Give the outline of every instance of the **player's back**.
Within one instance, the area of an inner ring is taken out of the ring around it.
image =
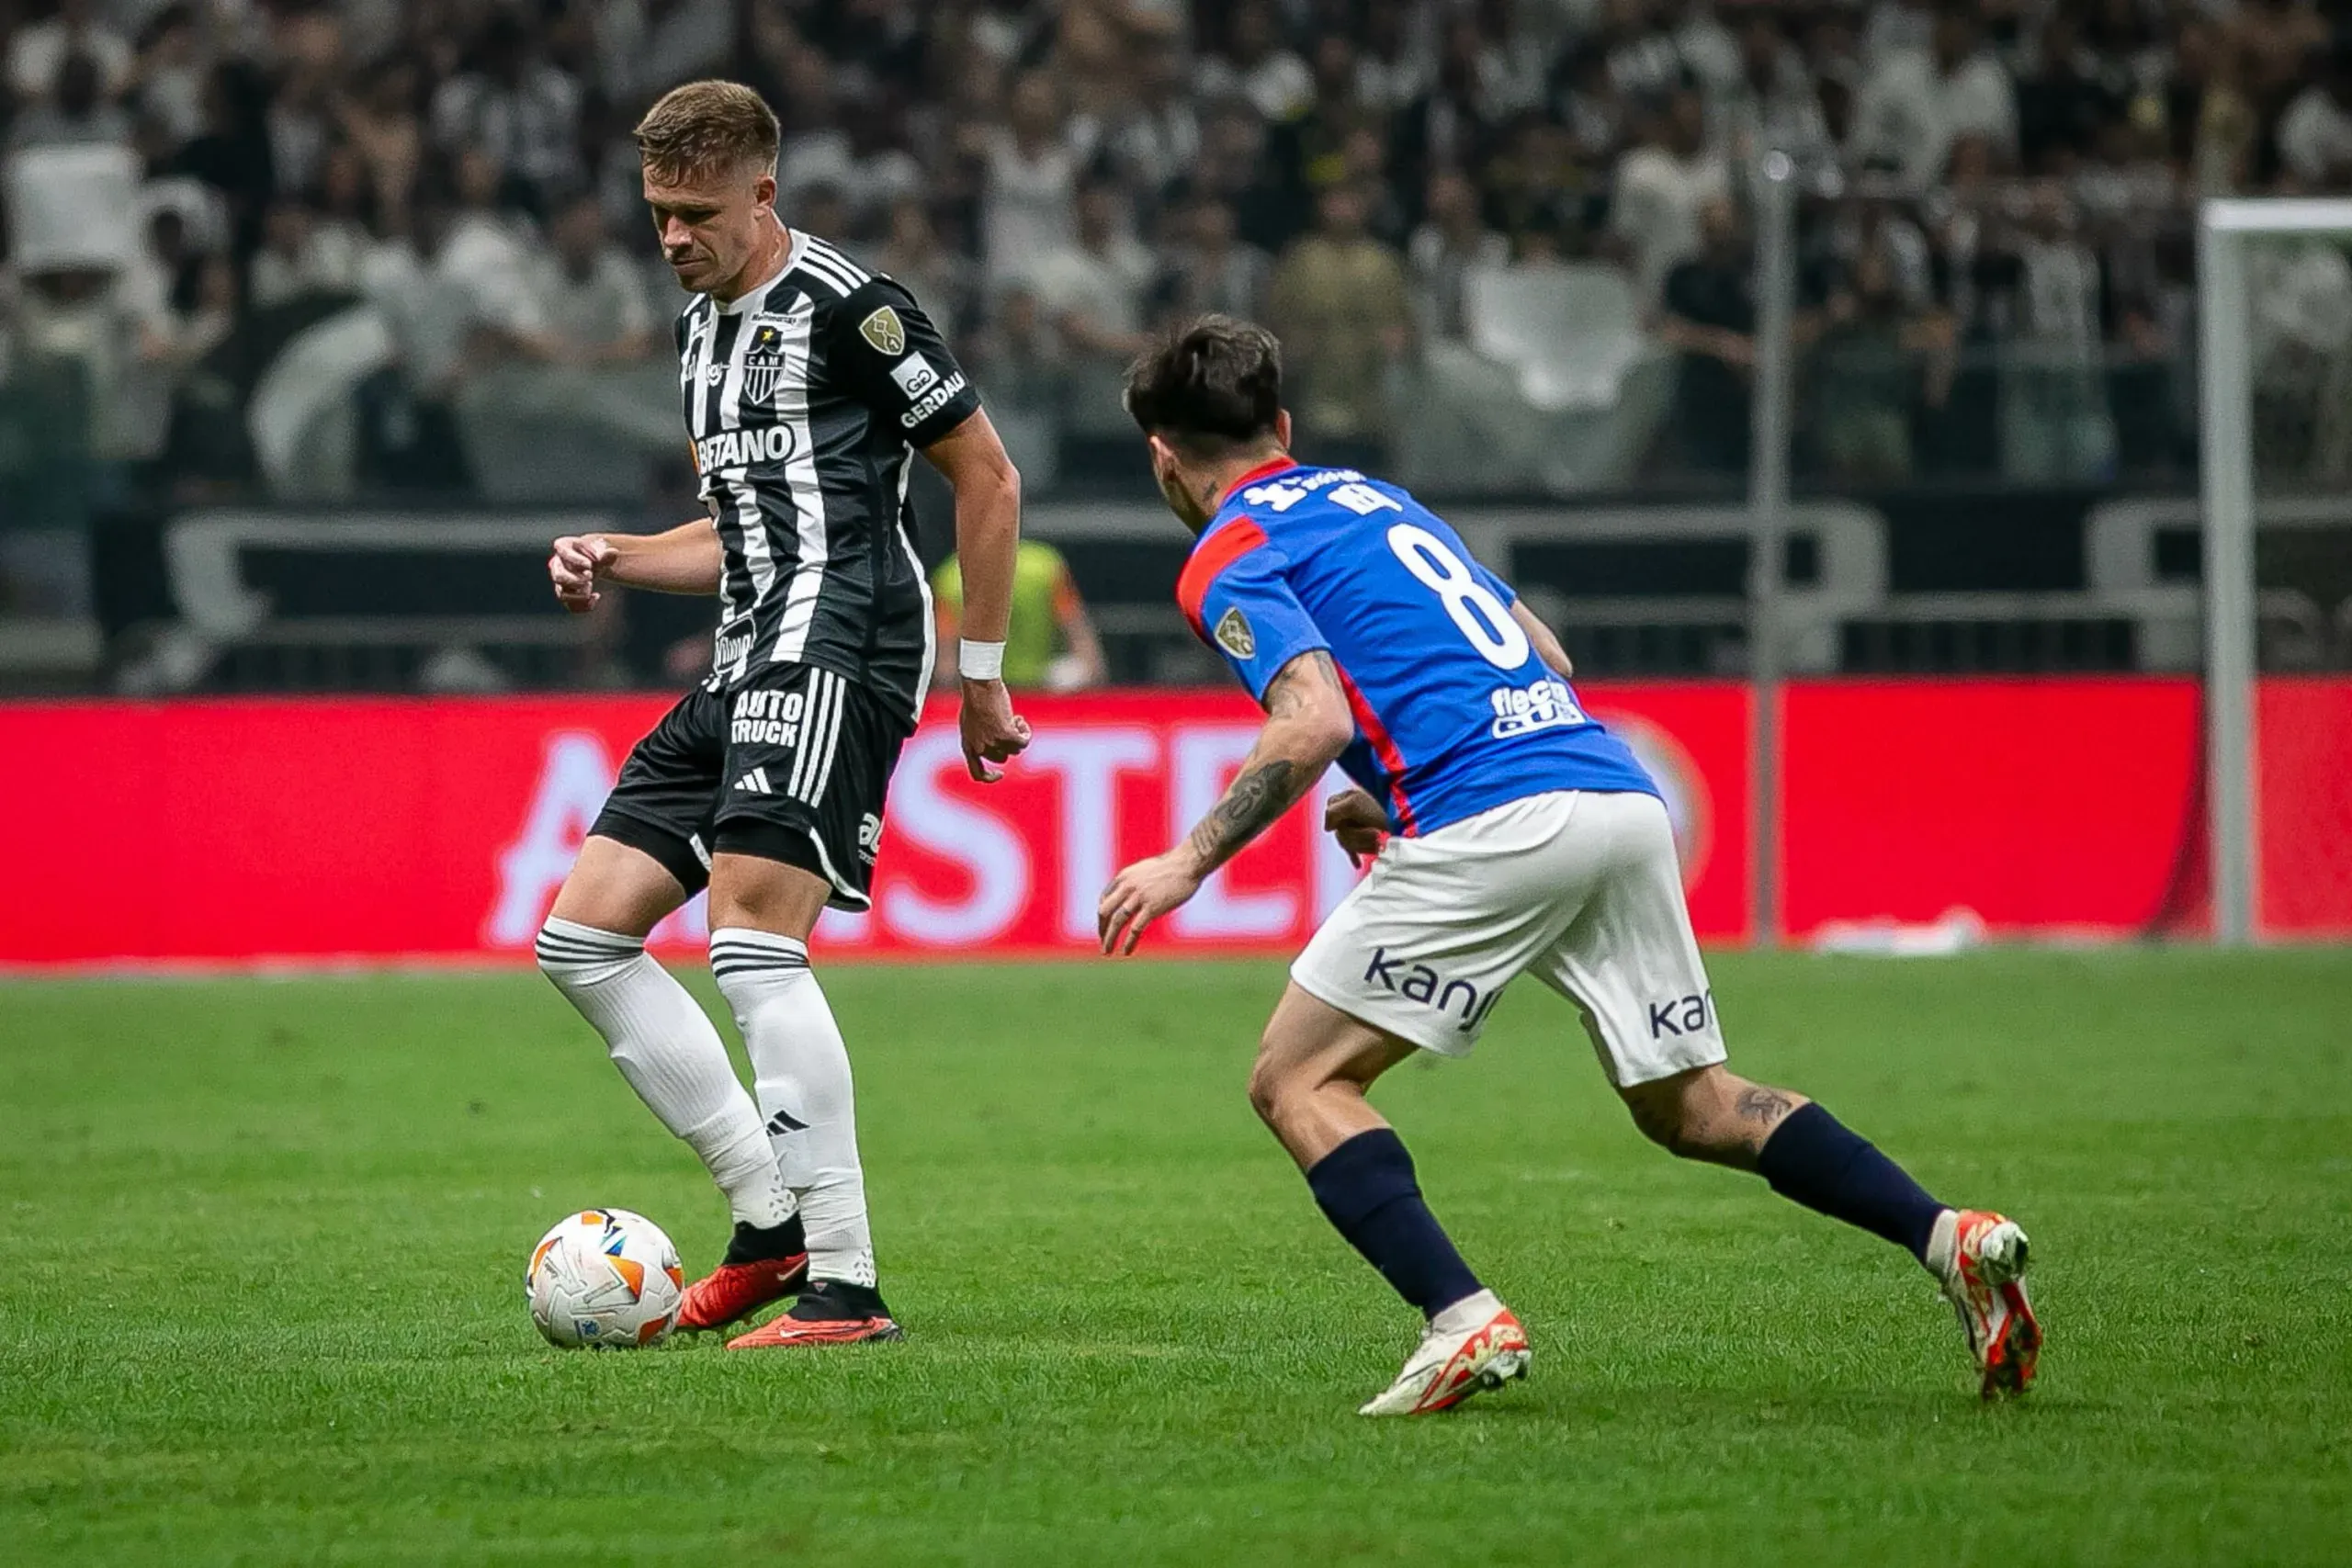
[[[1278,669],[1307,646],[1326,646],[1339,669],[1360,733],[1341,766],[1386,807],[1398,832],[1420,834],[1530,795],[1566,789],[1657,792],[1624,744],[1585,715],[1567,683],[1545,664],[1511,613],[1512,590],[1476,562],[1455,532],[1401,489],[1348,470],[1282,463],[1256,471],[1236,487],[1196,546],[1179,590],[1185,609],[1259,694]]]

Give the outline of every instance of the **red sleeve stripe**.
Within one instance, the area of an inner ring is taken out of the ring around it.
[[[1258,524],[1244,515],[1211,532],[1199,542],[1182,572],[1177,588],[1177,601],[1197,635],[1206,637],[1203,608],[1206,594],[1218,576],[1242,556],[1266,543],[1266,536]]]
[[[1343,691],[1357,727],[1373,748],[1388,777],[1388,792],[1397,822],[1406,837],[1418,835],[1418,819],[1401,784],[1407,765],[1399,748],[1349,673],[1335,663]]]

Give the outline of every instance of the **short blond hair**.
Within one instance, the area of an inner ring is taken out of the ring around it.
[[[746,166],[764,172],[775,166],[781,134],[776,116],[754,90],[735,82],[707,79],[686,83],[665,93],[647,112],[633,131],[644,167],[657,176],[673,181],[726,173]]]

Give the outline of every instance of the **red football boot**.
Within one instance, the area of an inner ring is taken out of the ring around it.
[[[730,1350],[833,1345],[900,1339],[904,1336],[876,1289],[821,1279],[811,1283],[791,1311],[728,1343]]]

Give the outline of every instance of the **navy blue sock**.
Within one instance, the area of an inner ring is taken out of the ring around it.
[[[1785,1118],[1770,1135],[1758,1155],[1758,1168],[1776,1192],[1809,1208],[1860,1227],[1910,1250],[1923,1263],[1930,1235],[1943,1206],[1897,1165],[1816,1103],[1808,1103]]]
[[[1384,1127],[1363,1133],[1342,1143],[1307,1171],[1306,1179],[1318,1204],[1339,1232],[1374,1266],[1398,1293],[1430,1317],[1482,1288],[1427,1206],[1419,1189],[1412,1159],[1394,1131]]]

